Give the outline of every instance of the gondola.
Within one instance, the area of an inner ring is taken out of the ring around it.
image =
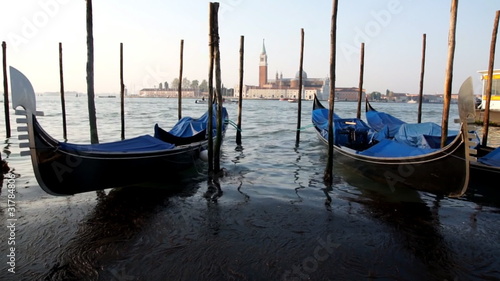
[[[333,146],[334,160],[355,170],[362,175],[387,185],[391,190],[395,188],[410,188],[443,196],[456,197],[463,195],[467,188],[469,177],[469,163],[466,159],[468,152],[463,125],[461,130],[451,142],[442,149],[426,148],[419,148],[387,139],[376,140],[375,136],[377,132],[362,120],[355,118],[342,118],[334,114],[334,142]],[[328,111],[315,96],[313,104],[312,121],[318,137],[322,143],[328,146]]]
[[[485,189],[486,188],[491,188],[495,189],[498,194],[500,194],[500,190],[498,187],[498,182],[500,179],[500,147],[496,147],[484,146],[479,144],[476,146],[471,148],[471,161],[470,166],[471,172],[470,187]],[[469,124],[469,132],[474,130]]]
[[[20,143],[21,147],[29,147],[29,152],[21,155],[30,155],[35,176],[40,187],[46,192],[52,195],[69,195],[118,187],[132,186],[147,183],[167,182],[193,166],[208,147],[207,126],[209,118],[207,113],[197,119],[184,116],[169,132],[156,125],[152,129],[154,136],[144,135],[120,141],[97,144],[77,144],[58,141],[52,137],[45,131],[37,120],[36,101],[34,90],[29,80],[17,69],[10,67],[10,74],[12,94],[12,105],[14,109],[21,107],[25,110],[16,110],[16,114],[26,115],[26,118],[17,119],[22,123],[26,123],[26,127],[19,129],[23,131],[27,131],[27,135],[18,138],[30,140],[28,144]],[[222,106],[223,124],[222,131],[224,136],[227,125],[227,111]],[[213,123],[214,132],[212,136],[216,137],[216,118],[217,110],[214,110]]]
[[[478,137],[472,138],[474,145],[470,151],[470,164],[471,172],[470,187],[474,189],[478,188],[488,192],[493,191],[498,195],[500,191],[498,188],[498,181],[500,178],[500,147],[493,147],[481,144]],[[475,101],[473,93],[472,82],[469,91],[460,91],[458,101],[459,107],[459,111],[461,118],[466,119],[467,131],[476,136],[475,129],[473,125],[476,118]]]
[[[467,132],[472,146],[470,150],[470,174],[469,185],[472,187],[483,187],[491,185],[491,182],[500,179],[500,147],[495,148],[490,146],[481,145],[475,129],[473,126],[476,112],[475,110],[476,102],[474,98],[472,82],[468,81],[464,86],[459,93],[458,104],[460,119],[464,120]],[[429,122],[420,124],[413,123],[407,123],[385,112],[377,111],[366,99],[366,118],[368,123],[372,128],[376,128],[378,138],[393,138],[398,136],[398,131],[402,130],[407,127],[418,128],[424,128],[421,130],[413,130],[413,137],[427,133],[425,139],[429,140],[433,139],[434,145],[439,145],[436,140],[440,141],[441,130],[436,125]],[[456,132],[450,131],[448,137],[452,139]],[[431,133],[428,128],[434,128]],[[418,146],[419,144],[413,144]]]

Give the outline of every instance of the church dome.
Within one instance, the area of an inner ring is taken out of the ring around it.
[[[307,79],[307,74],[303,69],[302,74],[302,79]],[[301,78],[299,76],[300,74],[298,70],[295,76],[296,80],[297,79]]]

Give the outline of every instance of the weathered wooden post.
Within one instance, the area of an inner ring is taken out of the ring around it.
[[[124,84],[123,73],[123,43],[120,43],[120,97],[121,107],[120,105],[121,111],[121,139],[124,140],[125,138],[125,121],[124,102],[125,88]]]
[[[208,90],[208,116],[209,118],[207,126],[208,140],[208,156],[207,154],[208,162],[208,172],[209,178],[212,178],[213,173],[214,169],[213,157],[214,153],[213,148],[213,86],[214,64],[214,52],[215,48],[214,47],[216,39],[214,33],[214,23],[215,12],[214,3],[209,3],[209,60],[210,58],[209,65]]]
[[[334,110],[335,90],[335,85],[336,75],[335,71],[336,59],[336,36],[337,20],[338,2],[337,0],[333,0],[332,16],[331,21],[331,33],[330,56],[330,85],[329,100],[328,133],[328,157],[327,164],[324,175],[324,181],[326,185],[331,186],[333,179],[333,150],[334,140],[333,117]]]
[[[215,63],[215,80],[216,84],[215,91],[215,96],[217,99],[217,119],[216,142],[214,148],[214,171],[217,175],[221,171],[220,164],[220,158],[222,142],[222,128],[223,124],[222,115],[223,100],[222,95],[222,85],[221,78],[220,57],[219,38],[218,21],[218,15],[219,3],[213,3],[214,14],[213,19],[214,19],[213,23],[214,37],[215,41],[213,42],[215,55],[214,57]]]
[[[99,143],[98,137],[96,115],[95,105],[94,82],[94,62],[93,41],[93,37],[92,0],[87,0],[86,11],[87,40],[87,68],[86,66],[87,74],[87,87],[88,103],[89,117],[90,129],[91,143],[94,144]]]
[[[425,67],[426,47],[426,34],[423,34],[422,52],[421,71],[420,79],[419,94],[418,114],[418,123],[421,123],[422,110],[423,96],[424,75],[425,71]]]
[[[180,46],[180,63],[179,76],[178,95],[178,119],[180,120],[182,117],[182,92],[183,66],[183,51],[184,41],[185,40],[181,39]]]
[[[63,65],[62,44],[63,43],[59,42],[59,64],[60,84],[60,89],[61,103],[62,113],[63,133],[63,137],[66,142],[67,140],[67,127],[66,118],[65,99],[64,86]]]
[[[240,56],[239,77],[239,87],[238,108],[237,130],[236,135],[236,144],[241,147],[241,133],[242,123],[241,125],[242,119],[242,99],[243,85],[244,63],[244,36],[241,36],[240,39],[240,52],[239,50]]]
[[[300,56],[299,71],[299,75],[298,96],[298,115],[297,119],[296,140],[296,148],[299,144],[300,138],[301,116],[301,103],[302,99],[303,77],[303,62],[304,40],[304,30],[302,27],[301,32],[301,41]]]
[[[359,86],[358,99],[357,114],[357,118],[360,119],[361,117],[361,106],[363,89],[364,69],[364,57],[365,43],[361,43],[361,47],[360,64],[360,73]]]
[[[446,72],[444,91],[444,100],[442,121],[441,140],[441,147],[444,147],[446,143],[448,132],[448,125],[449,113],[451,98],[452,89],[453,67],[455,47],[455,39],[456,27],[458,4],[458,0],[452,0],[451,7],[450,23],[450,27],[448,41],[448,54]]]
[[[492,38],[490,48],[490,53],[488,71],[488,77],[486,91],[486,100],[484,116],[483,123],[483,128],[482,145],[485,146],[487,145],[488,134],[489,128],[489,113],[492,90],[493,72],[494,67],[495,53],[497,37],[498,27],[499,22],[500,10],[496,12],[496,15],[492,34]]]
[[[11,137],[10,120],[9,107],[8,86],[7,75],[6,62],[7,58],[6,51],[6,42],[4,41],[2,42],[3,62],[3,76],[4,96],[4,103],[5,117],[6,133],[6,137],[9,138]]]

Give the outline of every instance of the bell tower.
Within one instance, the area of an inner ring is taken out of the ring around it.
[[[262,88],[267,82],[268,67],[267,62],[267,56],[265,48],[264,40],[263,38],[263,42],[262,51],[260,55],[259,70],[259,87],[261,87]]]

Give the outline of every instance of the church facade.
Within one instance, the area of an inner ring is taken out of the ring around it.
[[[300,76],[300,72],[298,70],[294,78],[284,78],[282,73],[276,72],[274,79],[268,79],[268,68],[267,55],[264,42],[263,41],[262,49],[259,60],[259,86],[245,86],[243,97],[249,99],[297,99],[299,96],[299,86],[300,78],[302,78],[302,82],[303,89],[301,99],[306,100],[313,100],[316,94],[320,100],[328,100],[330,83],[329,78],[309,78],[306,72],[302,70],[302,77]],[[342,100],[357,100],[358,92],[359,92],[358,88],[336,88],[337,99]]]

